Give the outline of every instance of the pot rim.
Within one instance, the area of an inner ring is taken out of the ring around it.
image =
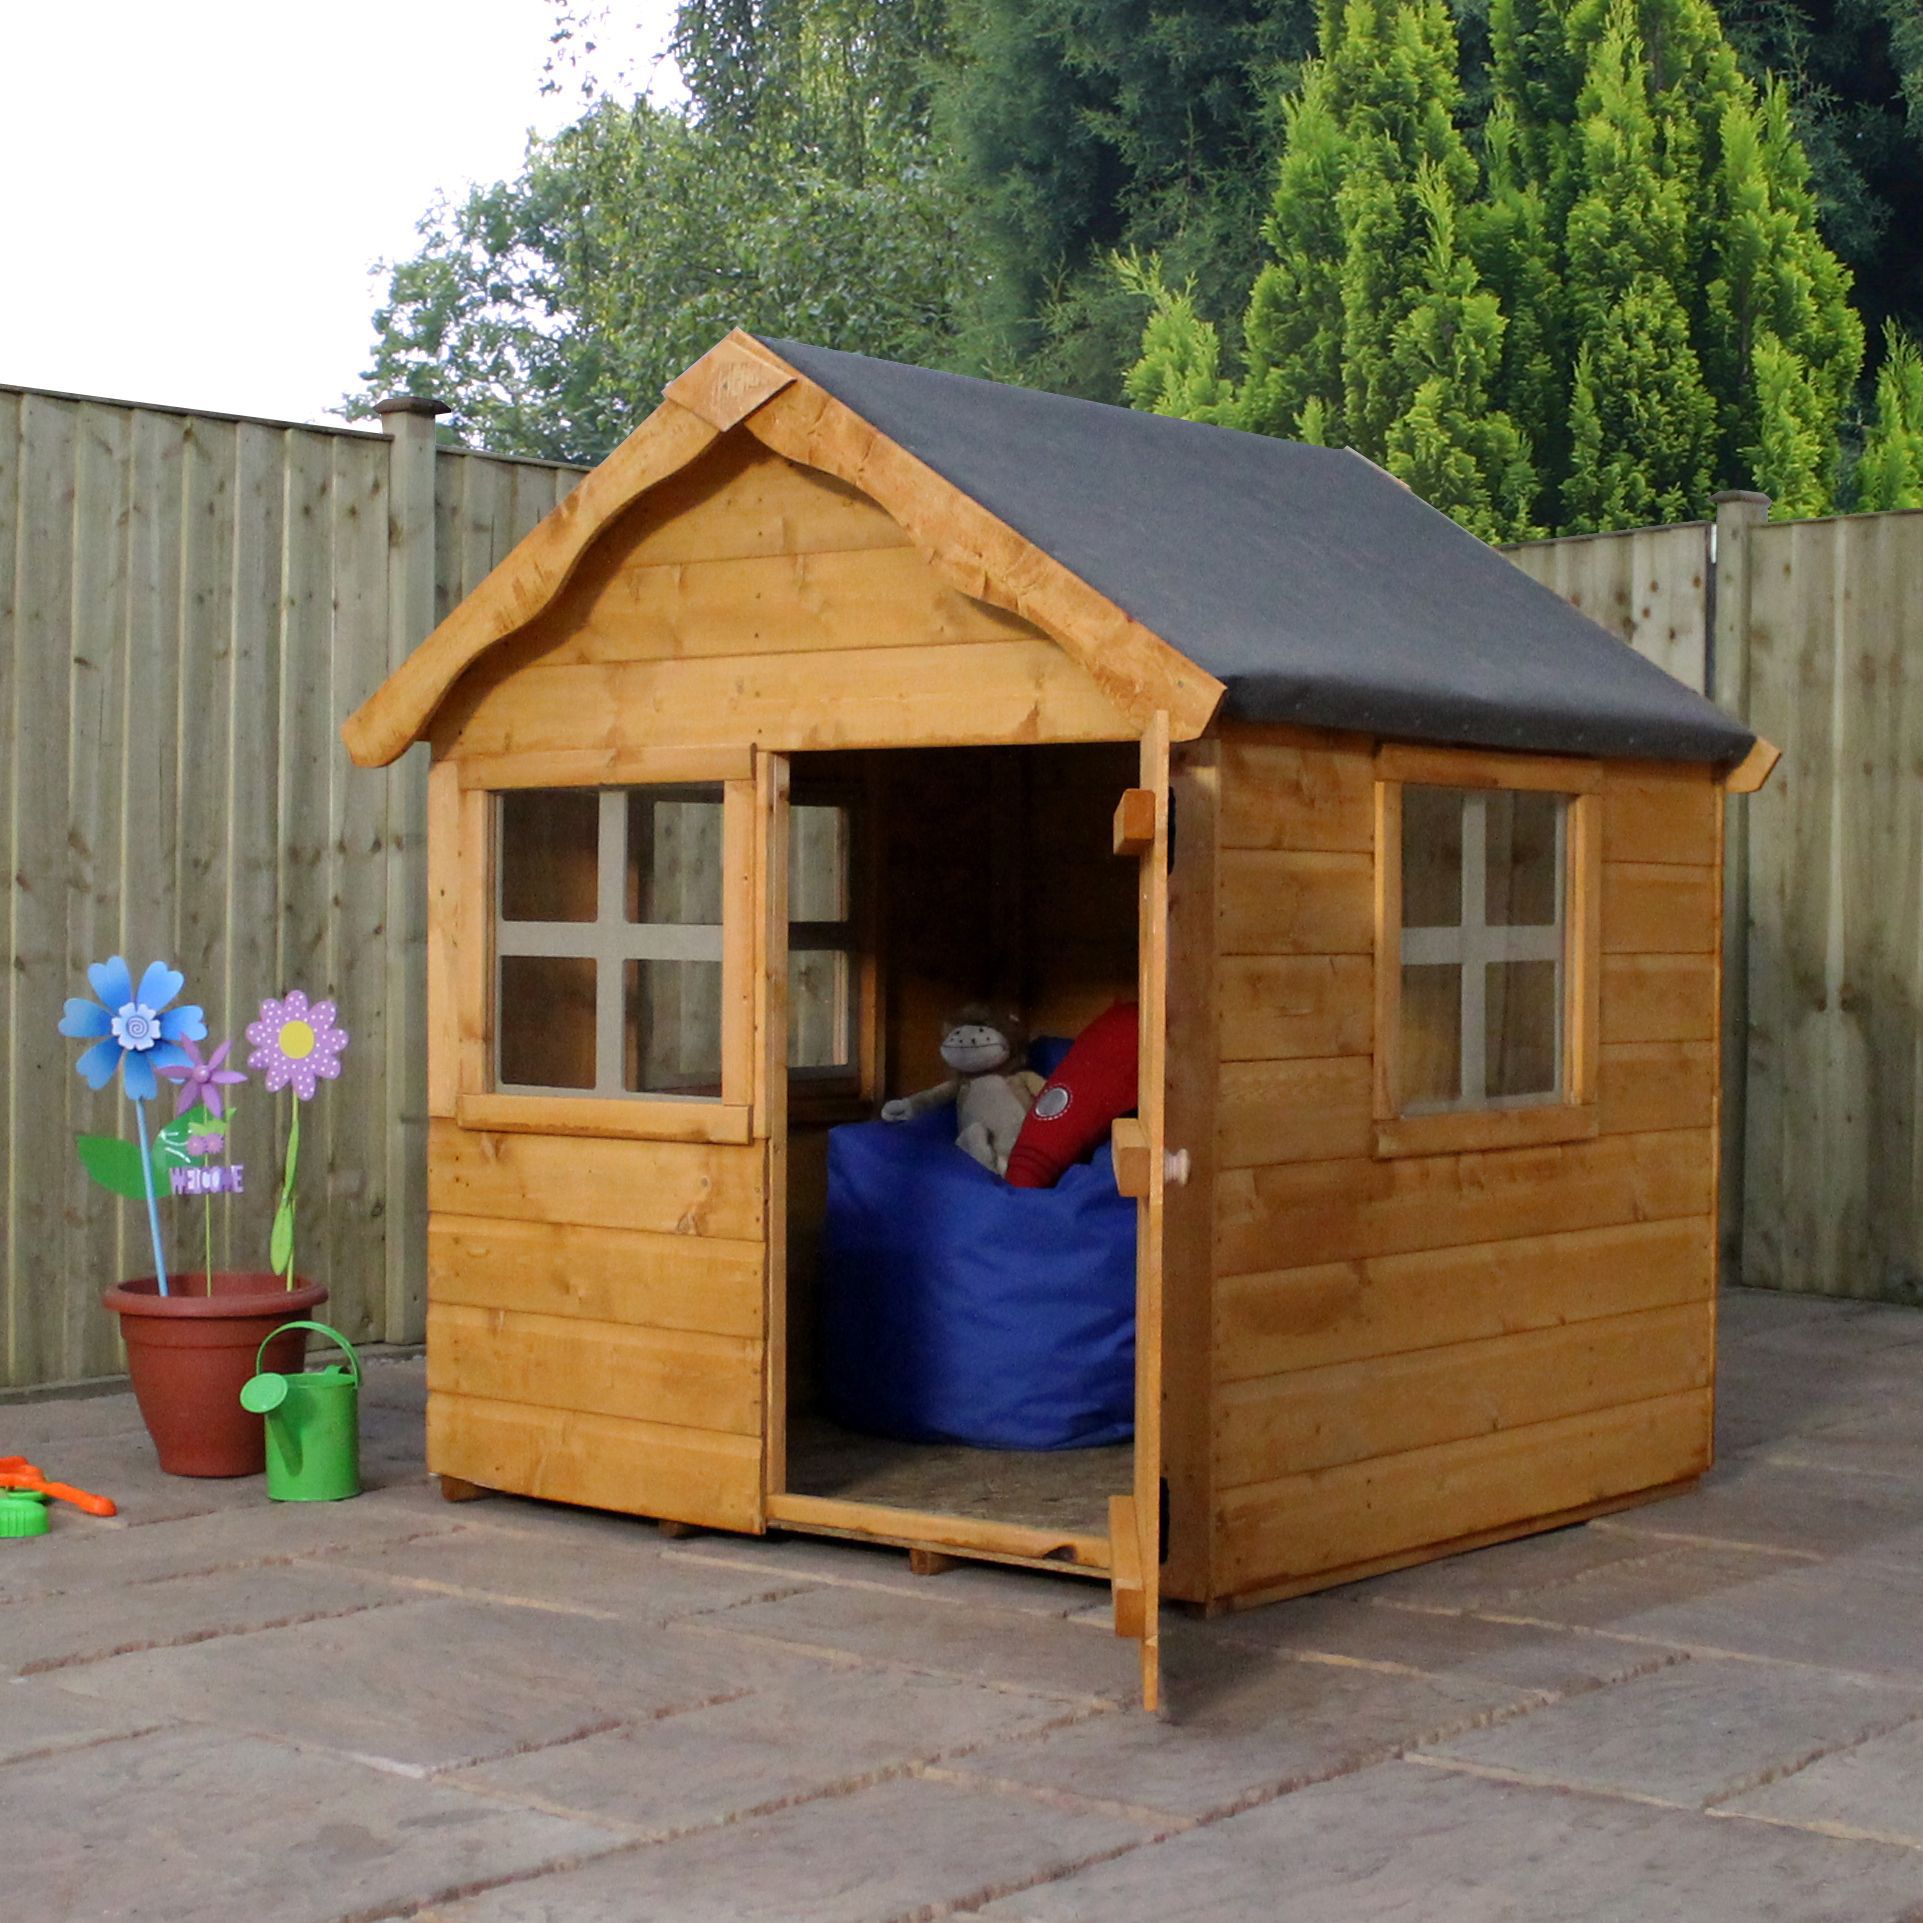
[[[275,1271],[215,1271],[216,1277],[236,1277],[259,1282],[260,1288],[213,1294],[177,1294],[161,1297],[155,1276],[137,1277],[103,1291],[102,1304],[119,1315],[173,1319],[232,1319],[267,1316],[299,1317],[328,1298],[326,1285],[300,1281],[291,1290]],[[206,1274],[198,1269],[190,1273],[198,1280]]]

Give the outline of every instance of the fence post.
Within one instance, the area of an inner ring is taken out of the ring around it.
[[[1749,816],[1743,797],[1725,800],[1721,1014],[1719,1222],[1720,1271],[1723,1281],[1740,1281],[1743,1238],[1747,1100],[1749,939]],[[1716,512],[1712,582],[1711,686],[1706,690],[1723,710],[1740,720],[1748,720],[1753,531],[1767,520],[1771,498],[1757,491],[1729,490],[1713,495]]]
[[[385,1276],[383,1337],[390,1342],[420,1340],[425,1328],[426,1191],[425,1174],[426,893],[425,878],[427,749],[417,744],[388,770],[385,933],[387,1130],[385,1146]],[[426,397],[398,396],[377,403],[374,410],[391,442],[389,491],[388,668],[396,668],[434,626],[436,573],[435,485],[437,454],[436,419],[448,405]]]

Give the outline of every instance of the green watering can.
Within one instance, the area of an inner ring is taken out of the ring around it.
[[[358,1436],[359,1360],[351,1344],[335,1330],[320,1322],[293,1320],[272,1332],[259,1346],[255,1374],[239,1391],[242,1406],[265,1418],[267,1491],[270,1499],[282,1501],[334,1501],[360,1494]],[[260,1371],[261,1356],[275,1337],[289,1330],[310,1330],[329,1337],[347,1353],[348,1369],[333,1363],[317,1371],[288,1374]]]

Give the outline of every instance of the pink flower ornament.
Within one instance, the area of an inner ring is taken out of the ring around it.
[[[247,1026],[246,1037],[253,1046],[247,1065],[262,1072],[264,1087],[273,1092],[291,1085],[299,1100],[312,1100],[319,1079],[338,1079],[340,1072],[340,1055],[350,1038],[336,1023],[336,1006],[331,1000],[310,1004],[303,991],[295,990],[282,999],[267,998],[261,1004],[259,1018]]]
[[[245,1074],[223,1066],[232,1043],[224,1040],[210,1057],[204,1060],[194,1042],[186,1039],[180,1046],[188,1058],[185,1062],[159,1066],[157,1072],[161,1076],[180,1085],[176,1097],[175,1116],[184,1115],[198,1105],[204,1105],[209,1115],[217,1119],[223,1115],[223,1087],[245,1084]]]

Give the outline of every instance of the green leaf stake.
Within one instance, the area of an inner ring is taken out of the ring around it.
[[[158,1291],[170,1294],[159,1219],[155,1170],[148,1143],[144,1106],[158,1094],[157,1074],[192,1062],[185,1044],[205,1038],[206,1028],[201,1008],[190,1005],[167,1009],[184,985],[184,976],[161,961],[151,963],[136,989],[126,960],[117,956],[89,967],[88,977],[99,1002],[70,997],[58,1027],[63,1036],[90,1041],[75,1067],[93,1089],[102,1089],[121,1071],[126,1094],[134,1101],[139,1147],[130,1170],[139,1188],[124,1187],[131,1174],[126,1156],[108,1152],[114,1138],[82,1137],[76,1140],[86,1172],[114,1192],[138,1194],[146,1203]]]
[[[75,1138],[77,1152],[84,1170],[95,1183],[115,1194],[131,1199],[145,1201],[148,1180],[143,1172],[138,1145],[118,1137],[82,1135]]]
[[[337,1026],[333,1001],[310,1003],[303,991],[297,990],[280,999],[263,1000],[258,1019],[247,1026],[246,1037],[253,1046],[248,1066],[261,1071],[265,1086],[272,1092],[291,1085],[296,1099],[292,1111],[281,1189],[270,1236],[270,1264],[284,1276],[289,1290],[294,1286],[295,1181],[300,1141],[300,1104],[313,1099],[319,1079],[336,1080],[340,1073],[340,1055],[349,1041],[346,1032]]]

